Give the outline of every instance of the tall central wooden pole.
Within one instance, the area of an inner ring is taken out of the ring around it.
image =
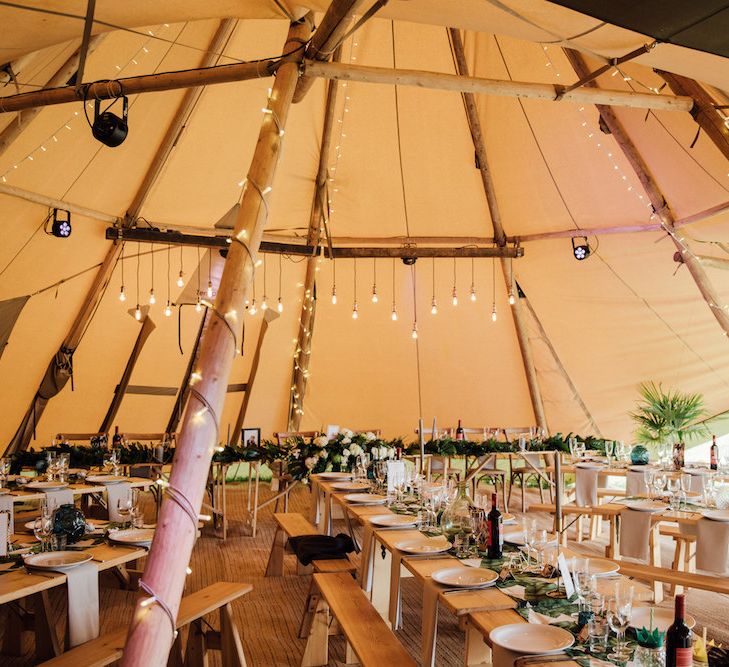
[[[507,288],[512,296],[511,314],[513,319],[522,358],[536,424],[546,431],[548,429],[541,392],[534,362],[521,302],[515,291],[512,262],[511,258],[501,258],[501,266]],[[474,94],[466,92],[463,95],[464,105],[487,201],[493,228],[495,241],[500,248],[506,246],[507,241],[495,192],[491,170],[490,169]],[[462,76],[469,76],[460,30],[449,28],[456,63],[457,73]]]
[[[222,410],[237,343],[235,336],[244,313],[244,299],[253,278],[255,260],[266,221],[268,206],[267,197],[280,158],[284,129],[298,77],[301,47],[311,35],[311,14],[307,15],[302,21],[291,25],[283,53],[289,53],[277,71],[269,103],[258,138],[224,268],[210,323],[201,342],[199,361],[183,421],[166,496],[161,508],[156,533],[140,586],[151,595],[137,604],[129,632],[122,662],[125,667],[139,667],[165,664],[173,639],[173,626],[184,587],[186,572],[197,530],[196,516],[200,509],[212,455],[219,440],[219,416]]]

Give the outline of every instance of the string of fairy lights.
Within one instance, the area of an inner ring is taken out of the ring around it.
[[[582,117],[579,123],[584,132],[586,140],[593,145],[596,150],[608,160],[615,178],[625,187],[626,191],[636,197],[640,204],[644,205],[649,210],[648,217],[650,221],[658,218],[661,227],[672,239],[678,248],[681,263],[691,260],[701,264],[703,259],[692,251],[683,233],[665,222],[655,209],[633,171],[626,173],[614,156],[621,149],[612,146],[614,139],[607,139],[612,135],[605,135],[599,127],[592,114],[588,112],[584,106],[579,106],[578,111]],[[610,74],[611,78],[619,76],[628,84],[632,81],[649,92],[657,95],[661,95],[661,89],[657,87],[648,85],[630,76],[617,65]],[[557,78],[561,78],[561,74],[555,60],[551,57],[548,45],[542,45],[542,49],[545,59],[545,66],[553,71]],[[707,299],[708,306],[713,309],[729,313],[729,305]],[[729,333],[722,328],[722,335],[729,337]],[[725,117],[724,123],[729,127],[729,117]],[[599,122],[599,112],[597,116]]]
[[[43,157],[59,144],[61,144],[64,136],[73,130],[79,120],[85,126],[86,122],[80,111],[74,111],[40,142],[18,159],[13,162],[0,176],[0,182],[8,183],[21,167],[34,163],[38,159]],[[148,45],[170,28],[170,24],[163,24],[147,31],[149,36],[138,50],[123,64],[115,64],[114,68],[117,74],[121,74],[133,66],[139,66],[147,54],[151,52]],[[93,109],[93,102],[87,102],[88,109]]]

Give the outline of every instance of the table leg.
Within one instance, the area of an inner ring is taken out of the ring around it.
[[[372,587],[373,569],[374,553],[375,543],[373,531],[371,524],[367,523],[364,528],[363,539],[358,580],[362,589],[367,593],[371,592]]]
[[[620,559],[619,536],[619,531],[618,524],[619,518],[616,514],[609,517],[609,543],[606,549],[606,557],[614,559]]]
[[[435,667],[435,651],[437,635],[438,607],[438,592],[434,585],[431,581],[425,580],[423,586],[422,634],[422,663],[423,667]]]
[[[378,542],[373,539],[373,555],[371,591],[371,602],[380,615],[386,620],[388,620],[390,587],[391,559],[391,555],[388,550],[384,550],[384,555]]]
[[[492,653],[491,649],[485,641],[483,634],[466,621],[465,634],[466,632],[465,649],[465,667],[486,667],[492,665]]]
[[[257,522],[258,504],[259,496],[260,474],[260,460],[256,464],[256,474],[254,496],[253,508],[252,527],[252,537],[256,538],[257,528]]]
[[[331,494],[325,491],[324,494],[323,527],[323,534],[328,535],[332,535],[332,520],[331,516],[332,512],[332,507]]]
[[[397,630],[401,624],[401,606],[400,583],[402,564],[402,556],[399,551],[391,556],[390,585],[388,612],[388,617],[392,629]]]
[[[651,545],[651,559],[650,564],[655,567],[661,567],[661,558],[660,535],[659,531],[661,523],[657,522],[651,527],[650,537],[649,537]],[[663,583],[659,581],[653,581],[653,591],[655,604],[660,604],[664,598]]]
[[[36,649],[36,657],[42,660],[46,660],[54,657],[60,655],[62,651],[52,618],[52,611],[46,590],[33,595],[35,627]]]

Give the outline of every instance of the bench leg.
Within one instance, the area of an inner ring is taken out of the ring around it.
[[[228,604],[220,609],[220,627],[222,663],[223,667],[246,667],[246,661],[244,653],[242,641],[232,615],[231,606],[232,605]]]
[[[284,552],[287,537],[284,531],[278,526],[277,526],[265,574],[265,576],[283,576]]]
[[[465,659],[464,663],[465,667],[491,666],[492,662],[491,648],[486,643],[483,634],[467,623],[466,625],[465,654]]]
[[[309,637],[314,616],[318,603],[319,597],[315,592],[315,585],[312,579],[309,589],[299,630],[298,637],[301,639],[305,639]]]
[[[304,652],[302,660],[301,667],[322,667],[328,664],[328,640],[329,618],[329,609],[327,604],[321,597],[318,601],[312,622],[311,629]]]
[[[657,523],[651,528],[650,537],[650,548],[651,552],[650,557],[650,564],[655,567],[661,567],[661,555],[660,544],[659,523]],[[659,605],[664,597],[663,583],[659,581],[654,581],[653,584],[654,602]]]
[[[36,645],[36,657],[45,660],[61,655],[62,651],[55,628],[55,624],[47,592],[43,591],[33,595]]]
[[[345,665],[359,665],[360,663],[358,659],[349,642],[346,640],[345,653]]]
[[[207,649],[205,641],[205,634],[202,627],[202,621],[199,619],[192,622],[190,626],[185,655],[184,667],[208,667],[207,653]]]
[[[675,571],[683,571],[684,569],[686,558],[686,541],[682,539],[674,539],[674,543],[675,547],[674,552],[674,558],[672,564],[672,569]],[[681,585],[673,584],[669,586],[669,595],[674,596],[683,593],[683,586]]]

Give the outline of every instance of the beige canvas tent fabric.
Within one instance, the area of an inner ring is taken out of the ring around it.
[[[530,235],[567,229],[653,223],[638,181],[610,136],[600,132],[596,109],[569,104],[479,96],[478,106],[506,234],[524,238],[525,257],[514,262],[514,275],[528,297],[563,364],[604,435],[629,439],[637,384],[646,379],[705,394],[711,412],[727,410],[729,344],[687,272],[673,261],[674,246],[659,231],[590,238],[595,251],[588,261],[576,262],[568,238],[529,241]],[[358,320],[352,320],[355,264],[352,260],[323,261],[317,274],[318,305],[303,427],[316,428],[328,423],[382,429],[386,436],[410,436],[420,414],[443,425],[528,426],[534,419],[502,274],[488,259],[473,262],[477,301],[470,302],[471,260],[455,260],[458,307],[450,304],[455,262],[419,260],[413,270],[393,260],[356,261]],[[492,236],[491,224],[460,96],[451,92],[398,88],[402,174],[399,162],[394,87],[350,82],[340,95],[330,168],[331,230],[335,237],[430,236]],[[576,79],[555,40],[596,28],[570,43],[594,55],[613,56],[630,51],[649,39],[538,0],[505,3],[394,1],[344,45],[343,62],[392,67],[394,47],[397,67],[454,72],[445,25],[463,26],[469,65],[474,75],[526,81],[570,83]],[[94,141],[78,104],[46,107],[0,157],[0,173],[10,185],[120,216],[126,211],[184,92],[170,91],[131,98],[129,139],[111,150]],[[140,326],[125,313],[137,296],[144,304],[154,276],[157,327],[141,354],[131,382],[139,385],[178,386],[200,321],[191,307],[183,314],[180,355],[176,320],[160,314],[167,294],[167,251],[142,245],[137,284],[137,244],[127,243],[123,263],[127,302],[119,303],[120,264],[74,357],[75,382],[47,405],[35,442],[45,444],[57,432],[94,430],[105,413]],[[259,127],[269,82],[261,80],[209,87],[204,92],[141,213],[152,224],[193,225],[210,229],[237,201]],[[222,15],[240,16],[223,63],[278,55],[288,24],[274,3],[169,2],[115,4],[99,1],[98,17],[139,31],[111,30],[87,62],[87,80],[196,67]],[[696,125],[687,113],[618,109],[618,114],[680,218],[729,201],[729,170],[725,159],[702,132],[692,149]],[[39,205],[0,193],[0,300],[33,292],[99,263],[108,249],[103,222],[74,214],[72,238],[59,241],[38,229],[47,212]],[[91,271],[28,300],[0,363],[0,443],[10,440],[95,273]],[[306,233],[319,154],[325,87],[320,80],[292,111],[273,192],[268,232],[285,237]],[[304,271],[300,256],[281,260],[282,316],[269,328],[249,412],[250,426],[261,426],[265,436],[285,427]],[[0,61],[37,49],[18,74],[21,91],[40,86],[77,46],[79,20],[0,8]],[[712,56],[662,44],[618,75],[601,77],[600,86],[645,92],[661,83],[650,67],[661,66],[729,90],[726,62]],[[532,321],[529,330],[551,431],[591,430]],[[124,399],[117,420],[122,431],[162,431],[175,397],[130,395]],[[682,229],[694,253],[722,257],[729,212]],[[261,316],[247,316],[244,354],[236,360],[231,382],[245,382]],[[279,296],[279,258],[266,255],[266,297],[273,303]],[[182,263],[188,290],[196,290],[197,250],[184,248]],[[726,271],[706,267],[723,303],[729,303]],[[220,432],[235,421],[241,394],[228,395]],[[177,300],[180,250],[171,252],[170,300]],[[259,304],[264,290],[263,266],[257,268],[256,297]],[[64,3],[64,12],[83,13],[83,2]],[[375,270],[380,302],[369,301]],[[328,300],[336,272],[337,304]],[[434,283],[439,313],[430,315]],[[416,344],[410,335],[416,313],[419,337]],[[496,322],[490,321],[495,276]],[[394,299],[400,319],[389,319]],[[0,114],[0,131],[11,120]]]

